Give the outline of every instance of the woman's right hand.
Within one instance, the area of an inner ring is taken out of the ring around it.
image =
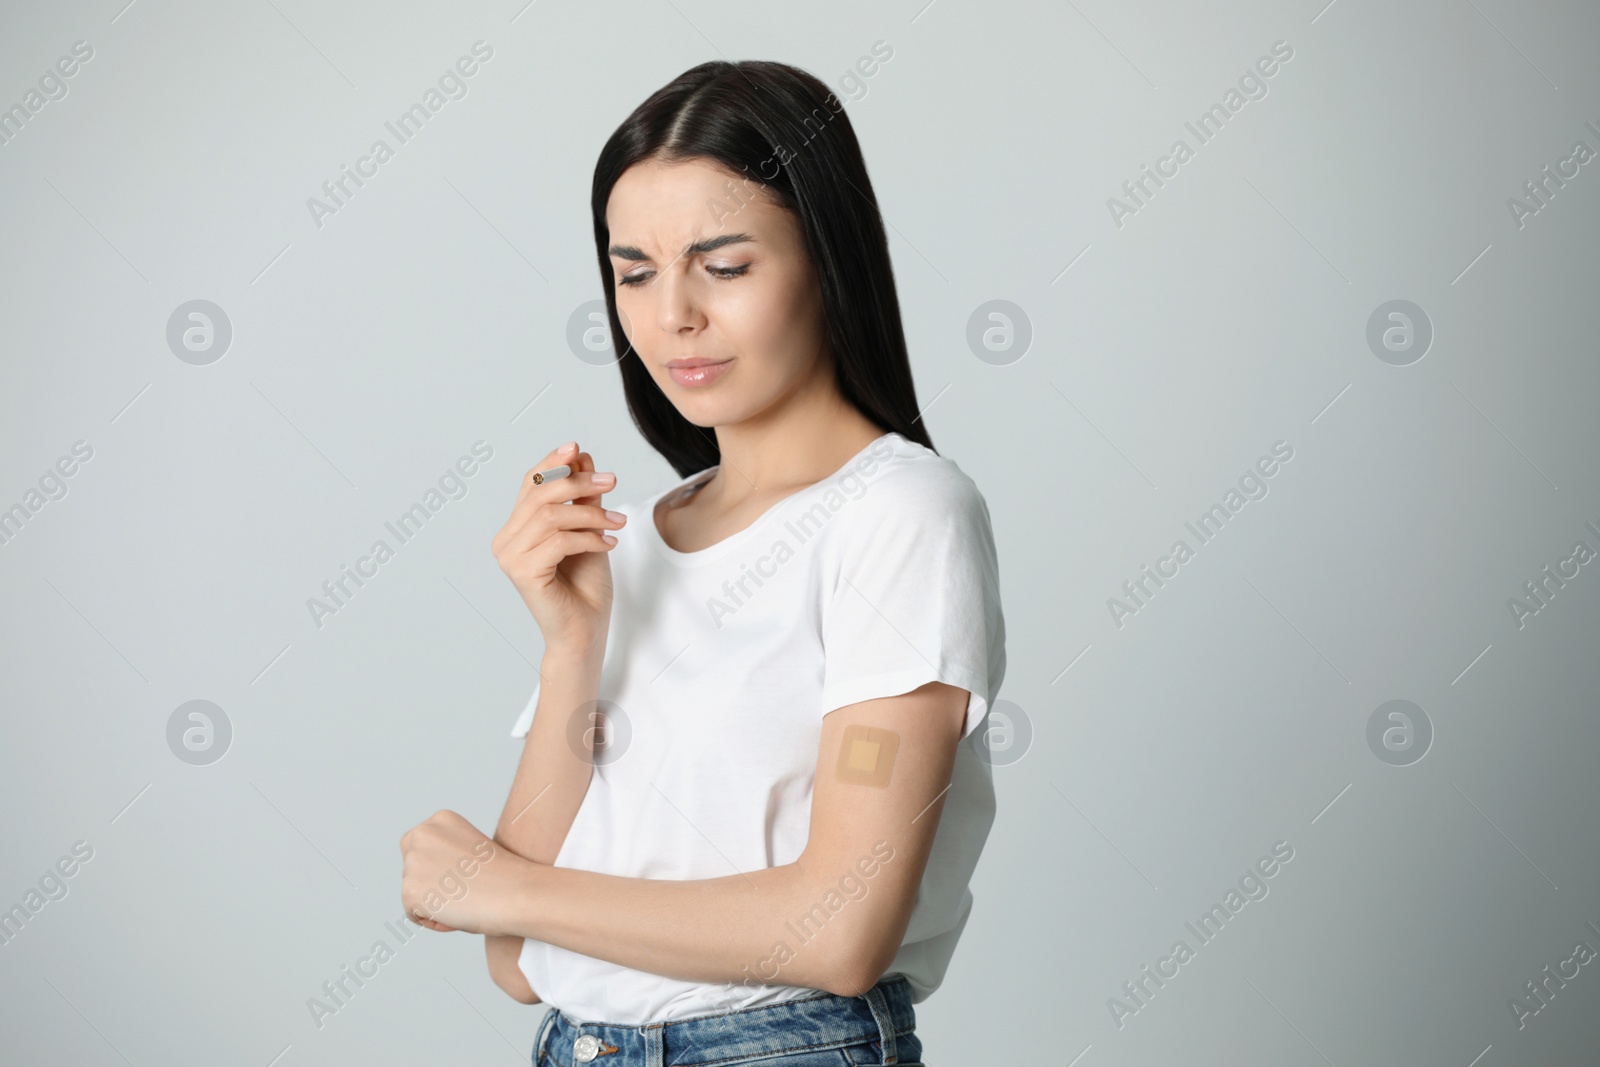
[[[593,458],[573,445],[553,451],[525,475],[512,513],[490,545],[501,569],[512,581],[532,613],[544,637],[546,650],[555,647],[593,649],[601,646],[608,631],[613,592],[610,565],[606,554],[616,543],[605,531],[620,528],[624,522],[610,517],[601,504],[601,496],[615,487],[615,475],[596,473]],[[572,474],[535,486],[533,472],[570,464]]]

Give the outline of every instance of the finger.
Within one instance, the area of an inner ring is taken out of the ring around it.
[[[574,471],[592,475],[597,471],[592,455],[586,452],[579,452],[575,462]],[[588,495],[572,498],[575,504],[595,505],[600,503],[601,497],[600,492],[592,492]],[[592,478],[586,478],[577,483],[593,490],[600,487],[592,485]]]
[[[626,517],[615,521],[607,515],[607,509],[597,505],[562,504],[540,507],[531,512],[527,522],[506,540],[505,549],[511,553],[526,552],[555,533],[565,530],[592,530],[598,532],[616,531],[626,525]]]
[[[597,484],[593,458],[585,454],[573,459],[574,472],[568,476],[537,487],[518,503],[494,540],[492,547],[497,551],[502,544],[514,540],[528,541],[526,537],[520,537],[534,515],[547,504],[600,505],[604,493],[612,491],[616,484],[614,475],[610,485]],[[597,520],[587,525],[597,528],[609,528]],[[583,465],[589,469],[579,469]]]
[[[597,503],[601,495],[611,491],[615,486],[615,475],[611,472],[599,472],[595,470],[593,459],[588,458],[588,470],[577,470],[575,459],[573,472],[562,478],[551,480],[533,488],[520,499],[514,510],[531,508],[543,503],[585,502]]]
[[[542,502],[566,502],[590,504],[598,503],[600,493],[608,490],[592,482],[597,470],[592,454],[581,451],[564,461],[572,470],[566,477],[547,482],[537,488],[537,492],[530,490],[524,497],[524,501],[533,501],[535,506]]]
[[[577,445],[574,441],[571,451],[565,451],[563,446],[553,450],[549,453],[535,466],[529,469],[524,475],[521,482],[516,503],[520,503],[535,485],[531,477],[533,473],[550,469],[565,464],[571,464],[577,451]]]
[[[554,533],[528,550],[520,567],[530,574],[549,574],[567,557],[581,552],[608,552],[616,546],[605,542],[600,532],[593,530],[566,530]]]

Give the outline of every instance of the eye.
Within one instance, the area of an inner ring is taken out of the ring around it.
[[[705,268],[707,273],[720,280],[730,280],[748,273],[750,265],[744,264],[736,267],[723,267],[709,266]],[[644,284],[655,272],[646,270],[618,277],[617,281],[620,286],[632,287]]]

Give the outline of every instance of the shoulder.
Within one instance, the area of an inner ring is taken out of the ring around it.
[[[881,438],[838,476],[839,490],[852,498],[850,526],[857,530],[907,524],[917,526],[980,523],[987,528],[989,520],[987,505],[979,486],[955,461],[896,434]]]

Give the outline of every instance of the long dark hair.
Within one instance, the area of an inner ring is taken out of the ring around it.
[[[796,215],[821,286],[826,331],[842,396],[877,426],[933,449],[918,410],[886,236],[860,147],[842,104],[821,80],[798,68],[771,61],[710,61],[689,69],[641,103],[607,140],[596,163],[591,196],[594,233],[613,347],[628,345],[617,313],[605,210],[614,184],[629,167],[648,158],[672,164],[698,158],[713,161],[772,193],[778,202]],[[715,435],[683,418],[629,347],[618,354],[626,401],[642,436],[684,477],[721,462]]]

